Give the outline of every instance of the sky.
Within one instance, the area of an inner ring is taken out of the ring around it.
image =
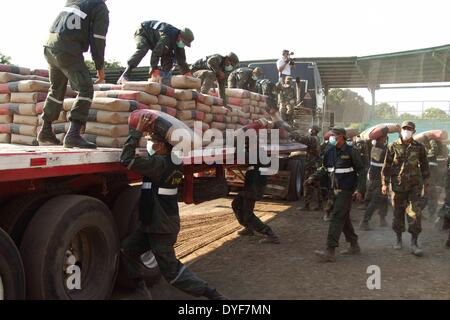
[[[448,18],[449,0],[408,1],[398,0],[316,0],[312,1],[294,0],[275,1],[263,0],[229,0],[225,1],[207,0],[172,0],[160,1],[138,0],[107,0],[110,13],[110,24],[107,43],[106,60],[117,60],[124,65],[134,50],[133,33],[143,20],[162,20],[180,28],[187,27],[192,29],[196,38],[187,52],[188,62],[193,62],[210,54],[234,52],[243,60],[278,58],[283,48],[294,51],[297,57],[361,56],[402,51],[450,44]],[[42,45],[46,39],[50,25],[65,4],[65,0],[15,0],[2,2],[2,17],[0,21],[0,52],[11,57],[14,64],[32,68],[46,68]],[[450,89],[383,90],[377,93],[377,101],[414,100],[450,100]],[[367,90],[357,90],[369,103],[371,99]],[[149,65],[149,55],[143,60],[142,65]]]

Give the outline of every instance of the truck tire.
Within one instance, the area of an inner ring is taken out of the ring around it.
[[[288,171],[291,173],[288,193],[286,201],[296,201],[300,200],[302,196],[303,186],[303,175],[302,171],[303,167],[302,165],[302,161],[298,159],[291,159],[288,164]]]
[[[7,232],[16,244],[18,246],[20,246],[23,236],[27,227],[34,215],[41,206],[51,198],[51,194],[42,193],[38,194],[32,194],[19,197],[12,200],[1,210],[0,227]]]
[[[53,198],[44,204],[38,211],[28,226],[23,238],[21,246],[21,251],[25,269],[27,288],[27,298],[37,300],[103,300],[109,298],[113,289],[118,265],[119,247],[118,233],[110,211],[103,203],[96,199],[79,195],[65,195]]]
[[[13,241],[4,230],[0,229],[0,300],[25,300],[25,275],[23,266],[19,251]]]
[[[113,206],[113,215],[118,228],[120,241],[122,241],[139,228],[139,203],[141,192],[141,186],[136,187],[129,187],[124,190],[119,195]],[[151,287],[158,283],[162,277],[158,267],[152,268],[148,268],[139,261],[139,270],[148,287]],[[121,258],[117,279],[117,285],[123,288],[133,288],[134,285],[127,275],[122,259]]]

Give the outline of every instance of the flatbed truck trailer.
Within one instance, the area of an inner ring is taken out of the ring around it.
[[[120,242],[137,227],[138,207],[142,177],[119,163],[121,149],[102,148],[95,150],[67,149],[60,147],[34,147],[0,144],[0,299],[15,300],[19,299],[86,300],[109,299],[122,271],[119,256]],[[250,165],[226,164],[209,164],[207,153],[201,151],[183,159],[184,179],[180,192],[180,200],[188,204],[198,203],[226,196],[229,190],[229,185],[226,180],[228,170],[245,170]],[[283,163],[288,163],[293,175],[301,175],[301,162],[296,158],[290,158],[292,154],[305,151],[305,145],[293,143],[268,148],[269,153],[276,148]],[[215,148],[214,154],[223,155],[223,160],[235,156],[235,148]],[[302,177],[293,176],[290,184],[295,190],[290,193],[298,193],[302,185],[297,182]],[[146,153],[145,149],[137,153]]]

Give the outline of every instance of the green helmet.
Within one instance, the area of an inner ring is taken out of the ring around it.
[[[259,67],[257,67],[253,69],[253,72],[254,76],[255,76],[259,78],[261,78],[263,75],[263,69]]]
[[[239,61],[240,63],[238,56],[234,53],[232,52],[227,55],[227,56],[229,59],[232,65],[236,67],[237,65],[238,67]]]
[[[194,40],[194,35],[192,31],[188,28],[183,28],[181,31],[181,36],[183,40],[183,42],[187,45],[185,46],[191,47],[192,40],[193,42]]]

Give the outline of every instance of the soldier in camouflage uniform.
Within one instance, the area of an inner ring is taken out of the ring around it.
[[[429,148],[427,156],[428,158],[430,169],[430,179],[433,183],[430,184],[428,197],[424,197],[425,199],[424,204],[426,204],[428,208],[429,214],[429,218],[432,219],[434,218],[438,208],[438,203],[439,197],[441,193],[445,186],[445,180],[447,168],[447,161],[449,153],[447,146],[441,142],[436,140],[429,140]]]
[[[136,130],[131,130],[130,136],[126,142],[121,157],[121,161],[129,170],[137,172],[144,176],[139,208],[140,228],[122,242],[121,253],[129,275],[136,287],[136,298],[143,299],[151,299],[151,295],[146,286],[145,281],[141,278],[136,265],[136,261],[142,254],[151,250],[154,255],[164,278],[173,286],[193,296],[204,296],[213,300],[225,300],[223,296],[214,289],[210,288],[207,283],[188,270],[176,257],[174,248],[180,229],[180,220],[178,202],[178,186],[182,183],[183,174],[182,165],[173,163],[172,146],[165,141],[164,137],[157,134],[152,134],[152,154],[146,157],[140,156],[136,158],[136,149],[143,134],[143,130],[151,124],[151,120],[142,115]]]
[[[268,97],[267,103],[268,105],[269,113],[271,113],[270,111],[274,110],[278,112],[279,112],[278,107],[278,93],[279,93],[277,85],[270,80],[268,79],[261,79],[256,81],[256,92],[260,94],[264,95]]]
[[[320,128],[317,126],[312,126],[309,131],[309,136],[300,136],[295,139],[298,142],[304,144],[308,147],[307,152],[305,167],[305,179],[307,179],[313,175],[317,170],[321,160],[320,155],[320,143],[318,135],[320,132]],[[320,209],[322,201],[321,197],[320,186],[320,181],[317,181],[317,183],[306,182],[306,180],[304,184],[304,206],[299,209],[302,210],[309,210],[311,209],[315,211]],[[315,198],[317,203],[315,207],[310,208],[310,204],[314,201]]]
[[[445,195],[446,193],[445,202],[442,208],[440,209],[439,214],[439,218],[444,220],[443,226],[443,230],[450,230],[450,157],[448,157],[447,167],[446,180]],[[446,247],[450,250],[450,235],[449,233],[449,237],[446,243]]]
[[[280,86],[280,112],[282,117],[284,121],[291,122],[292,118],[297,99],[297,91],[293,84],[293,77],[285,77],[285,83]]]
[[[194,37],[193,33],[190,29],[186,28],[180,30],[169,24],[161,21],[151,20],[142,23],[135,33],[136,52],[131,57],[128,61],[128,66],[118,81],[119,84],[128,81],[132,70],[138,66],[150,49],[152,51],[149,77],[162,75],[166,76],[170,75],[170,71],[174,66],[174,61],[176,61],[180,69],[181,74],[189,73],[189,68],[186,62],[185,46],[190,47]],[[158,66],[161,60],[161,68]]]
[[[371,146],[368,141],[361,139],[361,137],[360,136],[356,136],[353,140],[355,148],[359,150],[361,158],[364,164],[364,168],[365,172],[364,175],[366,178],[366,187],[368,182],[367,178],[367,174],[369,170],[371,162],[370,159],[370,152]],[[364,203],[360,205],[357,209],[366,210],[368,206],[370,201],[371,193],[369,192],[365,194],[365,196]]]
[[[104,58],[106,43],[106,37],[109,25],[109,12],[104,0],[68,0],[64,9],[58,16],[51,28],[49,37],[45,45],[45,57],[49,65],[50,91],[44,106],[43,125],[37,138],[41,145],[57,145],[61,144],[53,132],[52,123],[58,119],[63,108],[63,101],[66,93],[68,81],[74,90],[78,91],[78,96],[72,107],[70,118],[70,127],[64,141],[64,147],[69,148],[84,148],[95,149],[96,145],[83,139],[80,134],[82,126],[86,123],[91,105],[94,91],[91,75],[84,61],[83,53],[90,49],[97,71],[98,79],[97,83],[105,82],[104,65]]]
[[[380,226],[383,227],[387,226],[386,218],[388,210],[388,196],[382,194],[381,176],[381,172],[384,162],[387,150],[387,146],[388,136],[381,136],[378,140],[374,140],[374,144],[371,150],[371,164],[369,170],[369,174],[368,193],[370,193],[369,200],[370,198],[369,204],[366,210],[364,218],[360,226],[361,230],[367,231],[371,230],[369,223],[375,211],[378,210],[380,217]]]
[[[257,92],[256,85],[257,81],[261,78],[263,74],[263,70],[259,67],[253,68],[247,67],[243,67],[235,70],[229,75],[228,80],[228,88],[235,88],[247,90],[253,92]]]
[[[411,252],[418,257],[422,256],[423,252],[418,243],[418,237],[422,231],[420,202],[423,190],[428,195],[429,179],[430,175],[426,149],[423,145],[413,139],[415,131],[415,123],[407,121],[402,124],[401,138],[389,146],[387,152],[384,165],[382,171],[382,191],[384,195],[388,194],[389,185],[391,185],[393,196],[394,217],[393,228],[397,236],[397,242],[393,249],[401,250],[403,246],[402,241],[402,233],[406,231],[405,222],[405,214],[408,222],[408,231],[412,235],[411,248]]]
[[[210,89],[215,88],[215,83],[217,80],[219,91],[219,95],[224,101],[227,107],[226,86],[226,82],[230,74],[239,64],[239,59],[235,53],[231,53],[226,56],[222,56],[218,54],[215,54],[199,60],[192,65],[191,71],[194,77],[201,79],[202,86],[201,89],[201,93],[205,94],[209,94]]]

